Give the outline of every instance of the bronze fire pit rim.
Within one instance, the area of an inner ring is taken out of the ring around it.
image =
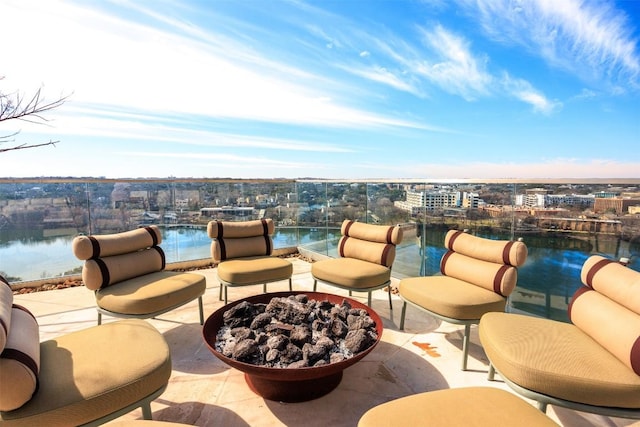
[[[213,312],[206,320],[202,330],[204,340],[210,351],[219,359],[230,366],[250,376],[258,377],[263,380],[288,381],[300,381],[311,380],[339,374],[345,369],[358,362],[372,351],[377,345],[381,339],[383,331],[383,324],[381,318],[372,308],[349,297],[329,293],[306,291],[285,291],[260,294],[244,298],[230,303]],[[215,349],[216,336],[218,331],[223,324],[222,317],[224,312],[234,306],[244,301],[252,303],[268,303],[273,297],[286,297],[305,293],[309,299],[320,300],[327,300],[334,304],[340,304],[345,299],[352,307],[365,309],[376,324],[376,332],[378,336],[375,342],[365,350],[343,361],[318,367],[286,368],[279,368],[265,367],[238,361],[224,355]]]

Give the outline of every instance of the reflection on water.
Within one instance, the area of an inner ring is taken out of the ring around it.
[[[524,239],[530,253],[525,265],[519,268],[518,286],[510,299],[510,307],[545,317],[567,321],[566,311],[567,303],[580,284],[580,269],[585,260],[592,254],[600,254],[612,258],[631,257],[630,267],[640,272],[640,244],[633,245],[615,238],[598,236],[591,236],[581,239],[564,236],[548,236],[525,235]],[[72,236],[43,236],[42,231],[31,230],[11,235],[0,233],[0,272],[4,272],[11,280],[33,280],[80,272],[82,262],[74,257],[71,251]],[[442,245],[447,229],[429,229],[426,234],[418,237],[409,233],[397,250],[397,256],[394,265],[394,275],[400,277],[438,274],[440,259],[445,251]],[[207,235],[205,227],[197,228],[164,228],[162,247],[169,263],[178,261],[209,258],[211,240]],[[336,249],[340,233],[339,229],[309,228],[283,228],[277,228],[274,238],[274,248],[299,246],[332,256],[337,256]],[[506,235],[485,236],[506,239]]]

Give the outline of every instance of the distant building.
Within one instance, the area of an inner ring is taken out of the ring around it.
[[[618,215],[622,215],[628,213],[630,207],[635,206],[640,204],[640,198],[628,198],[624,197],[604,198],[596,197],[594,205],[594,213],[604,213],[608,211],[613,211]]]
[[[412,215],[416,215],[424,209],[431,211],[438,209],[442,209],[450,207],[461,207],[461,201],[460,192],[456,191],[449,191],[441,190],[439,191],[407,191],[405,201],[395,201],[394,204],[397,208],[410,212]]]

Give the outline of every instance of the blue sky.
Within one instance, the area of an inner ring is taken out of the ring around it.
[[[59,139],[57,146],[0,153],[0,177],[62,176],[149,177],[394,179],[589,178],[639,178],[640,170],[640,1],[534,0],[374,0],[276,1],[242,0],[68,1],[3,0],[0,7],[4,40],[0,62],[0,92],[30,94],[41,87],[47,99],[71,95],[63,106],[47,115],[48,123],[36,125],[13,120],[0,122],[0,136],[19,131],[14,143],[39,143]]]

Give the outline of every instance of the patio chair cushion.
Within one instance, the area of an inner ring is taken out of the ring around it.
[[[598,255],[594,255],[585,262],[581,271],[581,279],[584,285],[576,291],[568,307],[568,312],[571,322],[602,346],[613,354],[636,373],[640,376],[640,299],[637,293],[640,289],[640,273],[624,266],[613,260],[607,259]]]
[[[124,254],[153,246],[159,245],[162,241],[161,232],[157,226],[154,225],[146,227],[115,234],[84,236],[77,236],[72,243],[72,249],[75,256],[81,260]]]
[[[528,253],[527,247],[523,242],[517,241],[494,240],[477,237],[462,231],[450,230],[445,237],[444,245],[447,249],[463,255],[493,263],[511,265],[517,267],[523,265],[526,261]]]
[[[440,268],[443,275],[463,281],[491,291],[505,297],[511,294],[515,288],[517,281],[517,270],[514,266],[486,261],[452,251],[448,251],[441,259]]]
[[[569,316],[573,324],[614,355],[637,374],[640,375],[640,315],[622,306],[594,290],[583,286],[576,291],[569,307]]]
[[[4,421],[13,426],[25,426],[44,425],[48,427],[78,425],[92,421],[116,412],[143,399],[166,386],[171,374],[171,359],[168,345],[161,334],[147,322],[137,319],[127,319],[67,334],[40,344],[41,366],[39,388],[31,400],[17,410],[0,413],[0,424]]]
[[[342,236],[338,245],[338,250],[340,257],[347,258],[353,258],[378,264],[386,267],[391,268],[395,259],[396,251],[396,245],[402,241],[403,236],[402,229],[396,226],[390,226],[386,227],[378,225],[360,223],[350,220],[344,220],[341,229]]]
[[[230,239],[268,235],[272,235],[275,231],[275,225],[272,219],[266,217],[265,219],[252,221],[240,221],[236,222],[230,221],[210,221],[207,225],[207,232],[210,238],[230,238]]]
[[[40,356],[39,330],[36,318],[25,307],[13,304],[11,311],[11,319],[6,344],[0,355],[0,411],[7,411],[14,410],[22,406],[32,398],[33,394],[37,391],[39,382]]]
[[[581,270],[581,280],[584,285],[606,296],[612,300],[632,311],[640,314],[640,275],[637,271],[622,265],[616,261],[597,255],[593,255],[586,260]]]
[[[402,279],[399,284],[399,291],[403,299],[407,300],[420,307],[426,307],[430,310],[442,316],[454,319],[469,320],[478,319],[485,313],[491,311],[505,311],[506,299],[499,294],[480,286],[471,286],[463,280],[446,276],[429,276],[427,277],[416,277]]]
[[[637,375],[615,356],[575,325],[568,323],[518,314],[492,312],[482,316],[479,329],[479,337],[486,354],[491,362],[503,377],[524,388],[558,398],[592,405],[625,408],[640,408],[640,376]]]
[[[88,289],[95,290],[116,284],[126,280],[151,273],[160,271],[165,268],[165,254],[159,246],[153,246],[146,249],[138,250],[128,253],[90,259],[86,260],[82,272],[82,278],[85,285]]]
[[[273,244],[271,236],[274,232],[275,228],[273,220],[269,218],[260,220],[240,222],[215,221],[210,221],[207,226],[207,230],[209,237],[213,239],[211,246],[211,254],[214,262],[218,263],[231,259],[242,257],[271,256],[273,249]]]
[[[379,405],[367,411],[359,420],[358,427],[432,426],[485,426],[489,427],[500,426],[558,426],[555,422],[527,402],[511,393],[500,389],[487,387],[460,387],[462,388],[440,390],[421,393],[393,400]]]
[[[6,342],[11,320],[11,312],[13,300],[13,292],[8,282],[4,277],[0,275],[0,353],[4,349]]]
[[[120,282],[115,286],[109,286],[96,291],[95,296],[98,306],[111,312],[120,313],[125,313],[129,315],[144,315],[164,310],[169,307],[175,307],[193,300],[202,295],[206,287],[206,279],[202,274],[168,271],[163,270],[136,277]]]
[[[381,264],[360,259],[354,258],[336,258],[326,260],[318,261],[312,264],[312,274],[315,279],[331,283],[343,287],[353,289],[367,289],[388,282],[391,276],[391,269]]]
[[[293,272],[293,264],[285,259],[268,256],[258,256],[256,257],[245,257],[227,260],[219,264],[217,268],[218,277],[232,286],[239,286],[243,285],[284,280],[290,278]]]

